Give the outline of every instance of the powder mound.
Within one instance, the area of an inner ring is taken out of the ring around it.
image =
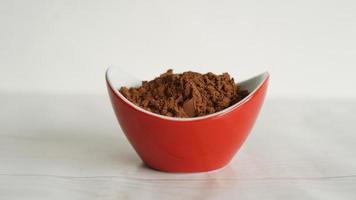
[[[146,110],[159,114],[172,117],[178,117],[182,118],[202,116],[214,113],[222,110],[236,103],[248,95],[248,91],[244,90],[240,90],[238,86],[227,72],[220,75],[216,75],[210,72],[205,74],[190,71],[175,75],[171,69],[153,80],[149,81],[143,81],[141,86],[129,88],[125,87],[121,87],[119,91],[130,101]]]

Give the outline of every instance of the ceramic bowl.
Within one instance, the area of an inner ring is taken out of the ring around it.
[[[246,89],[251,93],[239,102],[219,112],[201,117],[191,118],[176,118],[159,115],[145,110],[128,101],[118,90],[122,86],[132,86],[140,84],[140,81],[133,78],[119,68],[111,67],[106,72],[106,77],[107,87],[113,108],[122,130],[133,147],[144,163],[155,169],[168,172],[200,172],[214,170],[227,165],[247,138],[254,124],[263,103],[266,92],[268,86],[269,74],[266,72],[249,79],[238,84],[242,89]]]

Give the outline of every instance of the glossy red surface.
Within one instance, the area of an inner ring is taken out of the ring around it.
[[[220,114],[202,119],[187,121],[181,121],[158,117],[141,111],[126,102],[119,96],[115,93],[107,81],[108,90],[112,104],[114,110],[120,125],[127,138],[143,161],[149,166],[158,170],[170,172],[199,172],[212,170],[220,168],[228,164],[245,140],[252,128],[264,100],[268,84],[268,74],[260,86],[243,102],[231,110]]]

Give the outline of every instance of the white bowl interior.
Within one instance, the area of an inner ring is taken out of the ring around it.
[[[109,67],[106,72],[106,78],[108,81],[110,87],[114,90],[116,94],[126,102],[132,106],[136,109],[154,116],[170,120],[182,121],[193,120],[198,120],[203,119],[217,115],[227,112],[240,105],[245,101],[250,98],[253,93],[261,86],[268,76],[268,72],[265,72],[253,77],[246,80],[238,83],[241,89],[247,90],[250,94],[242,100],[231,106],[225,109],[215,113],[208,115],[200,117],[188,118],[184,118],[170,117],[161,115],[147,111],[129,101],[118,91],[122,86],[131,87],[135,87],[140,86],[142,80],[151,80],[160,74],[152,75],[147,75],[145,78],[143,74],[136,73],[134,74],[127,69],[119,67]]]

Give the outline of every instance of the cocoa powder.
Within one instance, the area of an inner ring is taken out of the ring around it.
[[[220,75],[216,75],[210,72],[205,74],[190,71],[175,75],[171,69],[153,80],[149,81],[143,81],[141,86],[129,88],[125,87],[121,87],[119,91],[130,101],[146,110],[159,114],[167,116],[184,118],[202,116],[214,113],[222,110],[236,103],[248,95],[248,91],[244,90],[240,90],[238,86],[227,72]]]

